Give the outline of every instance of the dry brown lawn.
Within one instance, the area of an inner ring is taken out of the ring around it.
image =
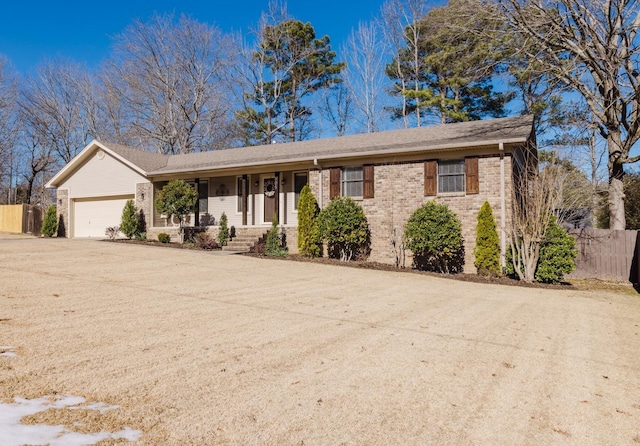
[[[434,277],[309,263],[273,261],[248,257],[79,240],[38,239],[0,234],[0,345],[14,346],[17,357],[0,357],[0,397],[5,404],[17,397],[34,398],[57,395],[73,395],[121,407],[107,412],[54,409],[21,420],[25,423],[61,424],[82,432],[115,431],[126,426],[143,431],[138,445],[252,445],[593,444],[640,444],[640,297],[608,291],[547,290],[453,281]]]

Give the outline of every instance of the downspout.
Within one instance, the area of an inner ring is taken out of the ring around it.
[[[314,157],[314,166],[318,167],[319,174],[318,176],[319,180],[318,196],[318,200],[317,198],[319,208],[322,209],[323,207],[323,173],[322,169],[319,165],[318,159]]]
[[[500,211],[501,244],[500,262],[503,270],[504,271],[506,267],[506,202],[505,170],[504,147],[504,143],[500,142],[499,144],[500,158],[500,204],[501,202]]]

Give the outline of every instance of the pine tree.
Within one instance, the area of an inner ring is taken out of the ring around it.
[[[493,216],[492,209],[489,203],[486,200],[478,213],[476,231],[476,245],[474,250],[475,264],[479,275],[496,276],[500,275],[500,252],[499,239],[496,228],[496,224]]]

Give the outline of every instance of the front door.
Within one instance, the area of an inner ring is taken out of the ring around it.
[[[277,181],[275,177],[264,177],[263,180],[263,189],[264,211],[263,218],[265,223],[270,223],[273,221],[273,217],[277,210]]]

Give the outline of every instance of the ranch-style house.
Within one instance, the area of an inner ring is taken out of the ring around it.
[[[333,197],[350,196],[363,206],[371,232],[371,261],[402,264],[410,254],[402,251],[402,235],[406,221],[418,207],[430,200],[446,204],[461,219],[465,244],[465,270],[472,271],[477,214],[484,201],[489,201],[493,209],[504,255],[515,182],[529,154],[536,155],[532,116],[524,116],[450,124],[270,145],[245,147],[177,155],[165,155],[101,141],[94,140],[53,177],[46,187],[57,188],[57,210],[64,222],[67,237],[86,237],[105,238],[105,227],[119,225],[125,201],[132,199],[145,216],[148,238],[155,238],[161,231],[177,236],[177,219],[157,212],[153,205],[155,193],[172,179],[184,179],[193,185],[199,196],[197,207],[187,221],[187,225],[209,227],[215,233],[221,214],[225,212],[237,235],[258,238],[269,228],[275,214],[286,233],[290,252],[296,252],[297,205],[301,188],[308,183],[322,209]]]

